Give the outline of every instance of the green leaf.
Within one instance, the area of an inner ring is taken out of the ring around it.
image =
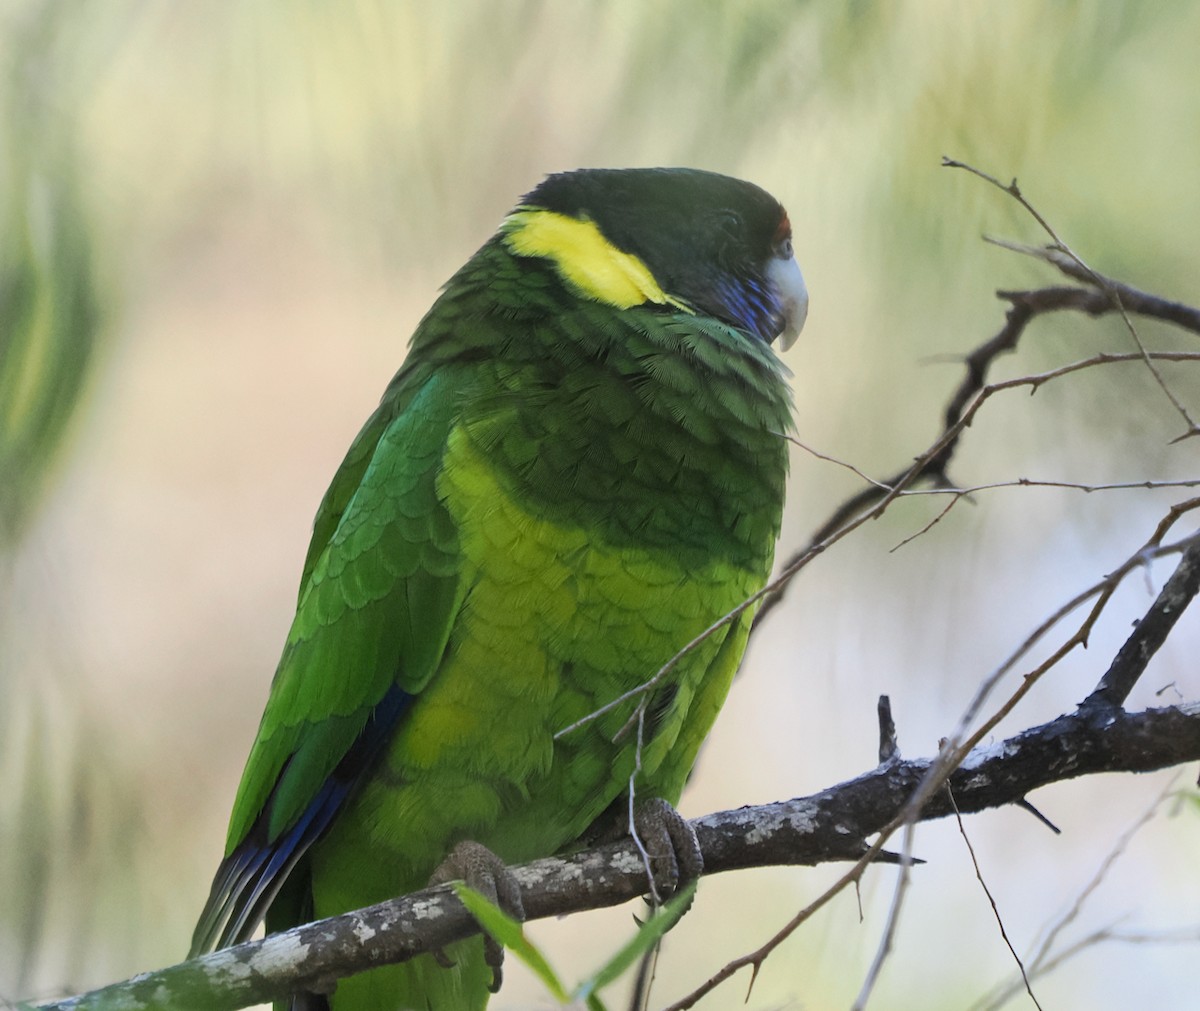
[[[580,983],[575,992],[576,999],[587,999],[589,1008],[593,1007],[594,994],[617,979],[657,943],[666,932],[674,926],[690,906],[696,890],[697,882],[692,882],[673,897],[658,911],[640,927],[635,936],[589,978]],[[602,1007],[597,1000],[596,1006]]]
[[[571,999],[566,989],[539,949],[528,940],[524,934],[522,924],[505,913],[481,894],[459,881],[453,884],[455,892],[468,910],[480,924],[482,928],[531,969],[556,999],[566,1004]]]

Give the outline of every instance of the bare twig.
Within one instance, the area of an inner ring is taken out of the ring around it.
[[[1069,614],[1091,598],[1096,598],[1092,608],[1078,629],[1055,650],[1048,659],[1025,675],[1022,684],[999,711],[984,724],[985,730],[990,731],[1032,687],[1038,678],[1075,648],[1086,645],[1093,627],[1122,580],[1131,572],[1152,558],[1183,551],[1191,540],[1164,546],[1160,543],[1180,516],[1193,509],[1200,508],[1200,496],[1172,507],[1145,544],[1105,577],[1067,602],[1038,625],[1013,653],[982,682],[960,719],[950,741],[961,739],[974,721],[994,688],[1047,633]]]
[[[1094,278],[1100,278],[1101,284],[1098,289],[1061,288],[1043,290],[1063,292],[1067,300],[1076,304],[1064,304],[1059,308],[1073,308],[1093,316],[1104,315],[1117,309],[1108,293],[1115,292],[1121,304],[1128,312],[1169,323],[1194,334],[1200,335],[1200,309],[1155,295],[1091,270],[1085,271],[1071,258],[1052,246],[1032,246],[984,235],[985,241],[1003,248],[1039,259],[1053,266],[1070,278],[1089,284],[1095,284]],[[1001,292],[999,296],[1007,298],[1009,293]]]
[[[786,435],[787,440],[815,458],[825,462],[829,462],[850,471],[866,483],[873,486],[885,494],[892,490],[892,486],[872,478],[853,464],[821,452],[804,443],[794,436]]]
[[[878,757],[880,764],[886,763],[898,759],[900,755],[896,727],[891,708],[890,697],[882,694],[877,701],[877,714],[879,726],[879,740]]]
[[[877,518],[896,497],[915,492],[913,485],[932,481],[939,493],[960,494],[945,474],[963,430],[970,425],[986,401],[1000,392],[1027,386],[1034,393],[1045,384],[1086,369],[1121,363],[1142,363],[1148,358],[1157,361],[1189,362],[1200,361],[1200,352],[1142,351],[1131,353],[1102,353],[1040,373],[985,384],[986,376],[996,356],[1013,349],[1028,322],[1041,311],[1050,311],[1034,302],[1016,301],[1009,310],[1003,329],[994,337],[966,357],[967,374],[945,410],[944,428],[937,439],[910,467],[879,482],[863,476],[869,486],[842,502],[812,536],[808,545],[787,560],[779,577],[761,593],[762,603],[753,622],[756,628],[778,604],[792,575],[819,553],[867,519]],[[860,474],[857,468],[834,458],[827,457],[800,444],[807,451]],[[928,526],[941,520],[939,515]]]
[[[926,497],[949,496],[956,498],[967,498],[985,491],[1014,488],[1043,488],[1081,491],[1087,494],[1124,490],[1155,490],[1186,489],[1200,487],[1200,478],[1171,480],[1147,480],[1099,483],[1094,484],[1046,479],[1022,478],[984,483],[961,488],[923,489],[909,489],[903,492],[903,497]]]
[[[637,735],[634,758],[634,767],[629,776],[628,787],[627,826],[629,835],[633,842],[645,869],[647,884],[652,907],[656,910],[661,906],[661,898],[658,892],[651,863],[651,858],[639,834],[636,817],[637,795],[635,787],[636,781],[641,772],[644,734],[644,706],[637,709]]]
[[[1015,178],[1007,186],[991,175],[963,162],[943,157],[943,166],[963,169],[990,183],[1015,199],[1038,223],[1054,242],[1045,258],[1052,254],[1060,256],[1080,272],[1078,276],[1104,293],[1123,320],[1126,329],[1142,357],[1144,363],[1158,385],[1187,426],[1187,430],[1176,441],[1200,434],[1200,429],[1191,418],[1186,408],[1169,387],[1156,367],[1132,321],[1118,289],[1109,283],[1107,278],[1093,270],[1056,232],[1045,218],[1023,195]],[[1056,265],[1063,269],[1061,262]]]
[[[1070,957],[1101,941],[1116,939],[1110,927],[1088,935],[1087,945],[1074,944],[1054,954],[1055,944],[1059,937],[1078,917],[1087,901],[1107,877],[1111,868],[1124,853],[1134,837],[1154,816],[1164,801],[1174,789],[1179,776],[1174,776],[1164,787],[1147,808],[1119,837],[1091,878],[1078,893],[1067,911],[1048,927],[1042,940],[1029,960],[1028,973],[1035,978],[1044,976]],[[971,1011],[996,1011],[1021,990],[1021,980],[996,989],[972,1005]]]
[[[1029,976],[1021,959],[1009,938],[995,899],[984,878],[973,846],[967,833],[960,813],[955,803],[952,790],[947,786],[947,791],[951,803],[954,807],[955,816],[958,829],[966,845],[976,877],[988,900],[1003,940],[1017,965],[1026,991],[1030,999],[1039,1011],[1043,1010],[1033,991]]]
[[[1019,478],[1014,480],[980,484],[965,488],[908,489],[901,494],[905,497],[936,496],[950,496],[947,504],[916,532],[906,537],[892,547],[889,552],[897,551],[918,539],[943,520],[958,503],[981,492],[1006,488],[1050,488],[1081,491],[1085,493],[1091,493],[1121,490],[1159,490],[1169,488],[1187,489],[1200,487],[1200,478],[1169,481],[1145,481],[1096,484]]]
[[[943,156],[942,167],[963,169],[994,186],[1014,198],[1037,222],[1053,241],[1056,247],[1065,253],[1099,285],[1099,277],[1093,273],[1080,257],[1072,251],[1058,235],[1049,223],[1031,203],[1023,195],[1015,177],[1007,185],[990,174],[967,163]]]
[[[858,993],[851,1007],[851,1011],[863,1011],[884,965],[892,950],[904,897],[911,879],[909,869],[913,863],[912,854],[915,837],[915,820],[909,820],[903,825],[904,835],[902,850],[901,869],[878,945],[874,957]]]
[[[1042,942],[1032,956],[1031,967],[1036,971],[1042,967],[1050,954],[1059,935],[1076,919],[1091,895],[1096,891],[1107,876],[1110,869],[1124,853],[1137,833],[1150,822],[1162,804],[1175,788],[1178,777],[1174,776],[1163,788],[1142,814],[1121,834],[1092,877],[1080,891],[1069,909],[1047,932]]]
[[[1102,943],[1117,943],[1129,945],[1151,944],[1155,945],[1176,944],[1194,945],[1200,942],[1200,925],[1165,931],[1141,931],[1119,930],[1114,923],[1091,932],[1073,944],[1063,949],[1054,957],[1042,965],[1038,975],[1044,977],[1079,954]]]

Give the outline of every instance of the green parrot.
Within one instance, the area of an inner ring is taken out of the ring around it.
[[[422,889],[458,844],[471,840],[510,864],[577,847],[633,798],[674,805],[743,655],[753,611],[747,611],[690,650],[644,700],[632,699],[565,735],[559,732],[648,680],[689,641],[764,586],[769,575],[782,512],[792,408],[787,372],[770,345],[791,346],[809,304],[785,210],[773,196],[747,182],[695,169],[586,169],[549,176],[504,219],[495,235],[454,275],[415,332],[405,361],[346,455],[320,505],[303,570],[296,613],[233,807],[225,854],[195,933],[192,955],[245,940],[264,919],[270,932]],[[430,955],[342,980],[332,995],[297,994],[290,1007],[355,1011],[459,1011],[486,1006],[492,977],[479,937]],[[617,734],[643,700],[642,734]]]

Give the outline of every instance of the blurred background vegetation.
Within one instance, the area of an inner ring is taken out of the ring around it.
[[[0,0],[0,998],[40,996],[96,985],[181,958],[222,846],[225,818],[289,619],[311,516],[342,452],[404,354],[406,338],[441,284],[544,173],[584,165],[690,164],[754,179],[788,205],[814,304],[807,331],[793,353],[800,438],[869,472],[889,473],[933,438],[959,355],[991,334],[1002,316],[992,290],[1051,281],[1043,269],[979,242],[984,230],[1035,243],[1043,238],[1010,200],[938,161],[946,153],[1022,182],[1025,191],[1097,270],[1196,303],[1200,146],[1200,7],[1183,1],[770,3],[763,0],[395,3]],[[760,636],[683,804],[687,814],[812,792],[874,764],[874,697],[891,693],[907,755],[932,754],[978,682],[1044,615],[1135,550],[1175,494],[1017,491],[987,493],[899,552],[889,550],[941,507],[914,499],[810,568]],[[1140,369],[1102,373],[991,405],[966,438],[954,476],[964,485],[1026,476],[1095,482],[1195,476],[1194,448],[1168,446],[1180,423]],[[1082,915],[1075,937],[1114,922],[1131,931],[1192,930],[1185,945],[1092,946],[1038,985],[1047,1007],[1183,1007],[1193,996],[1200,886],[1197,818],[1161,816],[1139,835]],[[1108,777],[1048,789],[1034,799],[1065,832],[1055,838],[1019,810],[990,813],[967,824],[1015,945],[1027,951],[1158,791],[1163,777]],[[1012,968],[953,825],[929,825],[917,835],[922,866],[874,1007],[962,1008]],[[764,939],[840,871],[833,868],[752,872],[704,882],[695,908],[668,940],[657,988],[664,1002]],[[893,878],[882,870],[867,881],[860,910],[847,894],[765,965],[749,1007],[846,1007],[875,949]],[[1122,590],[1088,652],[1057,671],[1011,719],[1010,731],[1055,715],[1084,695],[1152,591],[1136,584]],[[531,927],[566,976],[591,970],[632,928],[628,909]],[[1118,325],[1065,319],[1039,324],[1004,370],[1013,375],[1128,344]],[[784,549],[793,548],[856,483],[849,472],[796,453]],[[1188,614],[1131,705],[1200,695],[1200,621]],[[514,968],[497,1008],[546,1006],[535,984]],[[741,999],[744,979],[703,1006],[718,1009]],[[1179,369],[1167,375],[1196,406],[1197,384]]]

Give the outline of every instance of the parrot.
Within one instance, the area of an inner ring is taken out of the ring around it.
[[[579,848],[610,822],[629,835],[629,806],[672,812],[746,649],[754,606],[720,622],[766,586],[781,525],[794,408],[789,371],[775,351],[791,347],[806,319],[809,295],[794,253],[791,222],[779,201],[752,182],[693,168],[592,168],[549,174],[504,217],[494,235],[453,275],[416,328],[398,371],[347,452],[320,504],[303,567],[296,610],[232,807],[225,850],[193,937],[192,956],[247,940],[262,923],[269,933],[425,888],[459,846],[478,846],[504,866]],[[500,971],[477,935],[444,951],[342,979],[330,994],[295,994],[287,1007],[333,1011],[460,1011],[485,1008]]]

